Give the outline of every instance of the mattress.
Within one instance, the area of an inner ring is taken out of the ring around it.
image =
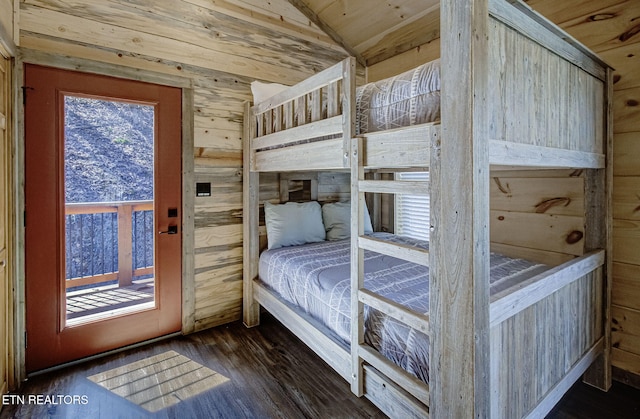
[[[367,84],[356,89],[356,134],[361,134],[430,122],[440,121],[440,59],[420,65],[413,69],[389,78]],[[324,136],[306,139],[291,143],[293,145],[342,137],[341,133],[330,136]],[[327,115],[326,92],[323,92],[322,111],[324,119]],[[278,131],[277,121],[273,118],[271,132]],[[307,120],[311,120],[311,106],[307,110]],[[281,148],[281,146],[274,146],[260,149],[267,150]],[[297,113],[294,124],[298,125]],[[311,93],[306,100],[311,101]],[[254,100],[258,102],[255,91]],[[282,90],[287,86],[279,85]]]
[[[440,119],[440,60],[436,60],[421,65],[413,69],[392,77],[370,83],[356,89],[356,133],[360,134],[436,121]]]
[[[331,241],[267,250],[260,256],[259,277],[264,284],[283,299],[330,330],[340,340],[348,346],[350,339],[350,239]],[[365,250],[365,287],[419,313],[427,314],[429,310],[429,299],[428,268],[389,256]],[[393,362],[425,382],[429,379],[429,343],[426,335],[365,305],[365,341]],[[506,289],[531,276],[546,270],[547,266],[492,253],[490,287],[492,293]],[[373,233],[374,237],[427,249],[427,242],[385,233]]]

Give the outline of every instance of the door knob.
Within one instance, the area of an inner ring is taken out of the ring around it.
[[[160,231],[159,234],[177,234],[178,232],[178,226],[176,225],[172,225],[168,226],[168,231]]]

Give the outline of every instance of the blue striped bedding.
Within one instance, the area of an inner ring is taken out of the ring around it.
[[[268,250],[260,256],[259,279],[283,299],[294,305],[329,329],[348,346],[350,338],[350,239],[336,241],[328,241]],[[417,312],[426,314],[429,310],[428,268],[403,260],[365,250],[365,287]],[[365,308],[365,341],[389,359],[422,380],[428,383],[429,372],[428,363],[429,345],[427,336],[373,309]],[[547,266],[492,253],[490,288],[492,293],[503,290],[548,268]],[[424,248],[428,248],[427,242],[385,233],[373,233],[377,238]]]

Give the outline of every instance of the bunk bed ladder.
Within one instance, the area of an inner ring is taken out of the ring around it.
[[[388,241],[364,235],[365,193],[407,194],[424,195],[429,194],[429,181],[409,181],[365,180],[362,153],[363,138],[358,137],[351,140],[351,219],[356,221],[351,226],[351,340],[352,373],[351,388],[354,394],[361,396],[365,393],[364,382],[364,362],[375,368],[423,403],[428,404],[429,394],[428,385],[396,365],[364,342],[364,309],[365,305],[399,321],[427,335],[429,334],[429,315],[417,313],[383,296],[366,289],[364,283],[364,251],[367,250],[395,257],[425,266],[429,265],[429,254],[427,250]]]

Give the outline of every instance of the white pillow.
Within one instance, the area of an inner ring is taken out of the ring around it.
[[[273,204],[265,202],[264,207],[268,244],[268,249],[273,249],[281,247],[324,241],[326,236],[324,225],[322,219],[322,213],[320,204],[314,201],[302,203],[288,202],[284,204]]]
[[[326,232],[326,240],[338,240],[345,239],[350,237],[351,221],[351,214],[350,201],[345,201],[343,202],[327,203],[322,206],[322,214]],[[364,230],[365,234],[369,234],[373,232],[372,224],[368,210],[365,204],[365,209]]]
[[[279,93],[288,88],[288,86],[276,83],[266,83],[258,81],[253,81],[251,84],[251,88],[254,100],[254,104],[260,103],[273,96]]]

